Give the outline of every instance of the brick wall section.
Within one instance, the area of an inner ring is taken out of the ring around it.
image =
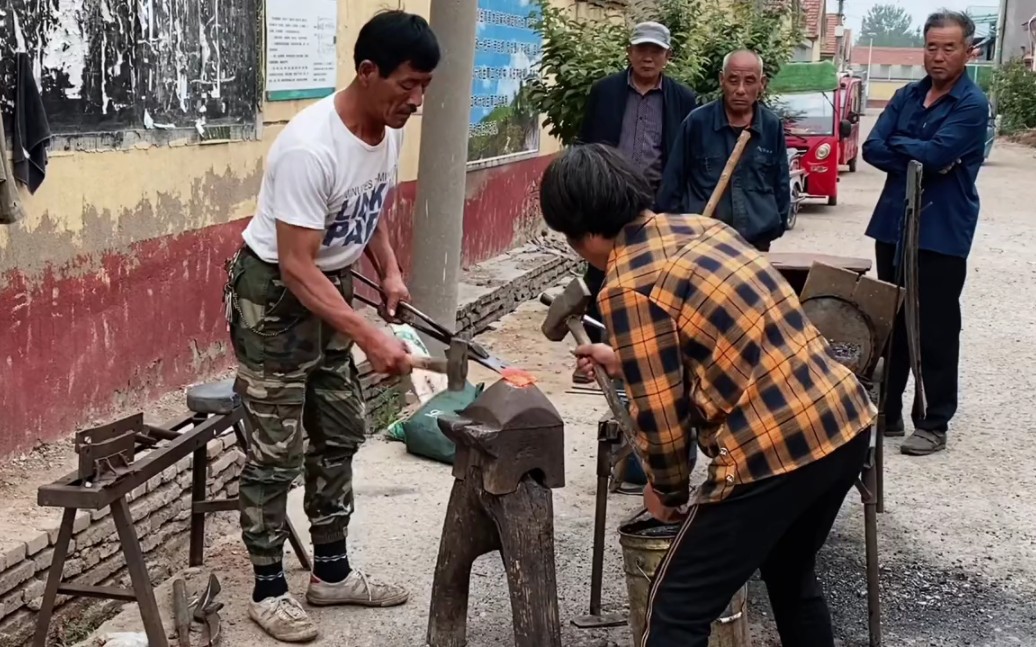
[[[478,267],[474,273],[487,277],[480,286],[462,285],[466,298],[460,307],[458,328],[475,335],[518,306],[571,274],[575,267],[574,261],[532,245],[510,252]],[[187,565],[186,555],[189,533],[191,470],[188,456],[130,494],[130,508],[153,583],[161,582]],[[16,647],[28,644],[32,637],[57,534],[56,529],[34,536],[0,556],[0,647]],[[73,542],[64,570],[64,582],[130,588],[121,547],[108,510],[80,512],[76,519]],[[237,495],[239,471],[245,460],[231,433],[213,441],[208,447],[208,498],[222,498]],[[70,601],[60,596],[51,629],[74,640],[76,630],[97,625],[115,612],[121,603],[78,598]],[[377,431],[399,411],[400,396],[395,388],[398,380],[382,378],[361,367],[372,430]],[[221,529],[215,518],[234,523],[234,513],[208,516],[207,537],[216,537]]]

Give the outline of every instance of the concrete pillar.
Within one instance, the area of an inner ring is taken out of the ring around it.
[[[430,23],[438,38],[443,53],[443,57],[427,93],[423,110],[417,192],[413,226],[413,259],[410,290],[415,305],[447,327],[455,328],[460,274],[469,123],[477,16],[477,0],[431,0]]]

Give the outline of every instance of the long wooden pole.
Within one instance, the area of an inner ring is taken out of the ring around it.
[[[746,128],[740,134],[733,150],[724,167],[718,182],[705,207],[701,215],[707,217],[711,217],[724,193],[744,151],[751,138],[751,132]]]

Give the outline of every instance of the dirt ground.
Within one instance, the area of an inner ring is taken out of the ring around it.
[[[1032,304],[1036,299],[1036,224],[1031,217],[1036,163],[1034,150],[1000,142],[980,176],[983,210],[965,292],[960,410],[952,425],[948,451],[925,459],[900,456],[897,441],[889,443],[886,464],[887,512],[879,518],[886,646],[1036,646],[1036,448],[1033,417],[1036,412]],[[376,576],[406,584],[413,594],[407,606],[385,610],[312,609],[322,635],[316,644],[355,647],[418,647],[424,644],[433,568],[452,478],[448,467],[408,456],[401,444],[374,437],[359,453],[356,466],[357,509],[349,541],[353,563]],[[502,356],[533,372],[566,421],[566,487],[554,492],[557,567],[565,646],[606,647],[629,644],[627,628],[581,631],[567,621],[587,611],[593,511],[595,428],[606,407],[599,397],[569,394],[569,343],[549,344],[538,333],[545,308],[529,302],[480,339]],[[884,175],[861,163],[858,174],[843,173],[839,206],[806,206],[796,229],[777,242],[774,249],[872,257],[872,244],[862,235]],[[841,646],[867,646],[862,509],[857,496],[850,495],[818,565],[829,599]],[[226,640],[228,646],[273,644],[247,620],[245,603],[251,583],[248,561],[237,537],[229,536],[208,551],[207,564],[222,578]],[[471,647],[513,645],[506,581],[497,556],[478,560],[473,572],[468,636]],[[626,600],[617,536],[611,532],[607,551],[604,599],[606,610],[623,611]],[[777,645],[762,585],[751,582],[749,611],[756,647]],[[637,507],[636,497],[615,495],[610,499],[610,528]],[[129,608],[101,632],[136,628],[135,609]],[[291,589],[302,595],[306,576],[289,557]],[[300,492],[293,493],[290,510],[299,528],[305,528]]]

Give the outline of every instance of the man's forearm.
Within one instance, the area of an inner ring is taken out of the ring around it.
[[[328,278],[313,263],[307,264],[299,263],[297,267],[281,263],[282,279],[287,287],[306,309],[352,340],[361,342],[368,337],[375,328],[348,304],[341,293]]]
[[[397,275],[401,273],[398,262],[391,244],[391,241],[383,220],[380,220],[369,243],[364,252],[372,262],[379,277],[383,280],[387,277]]]

